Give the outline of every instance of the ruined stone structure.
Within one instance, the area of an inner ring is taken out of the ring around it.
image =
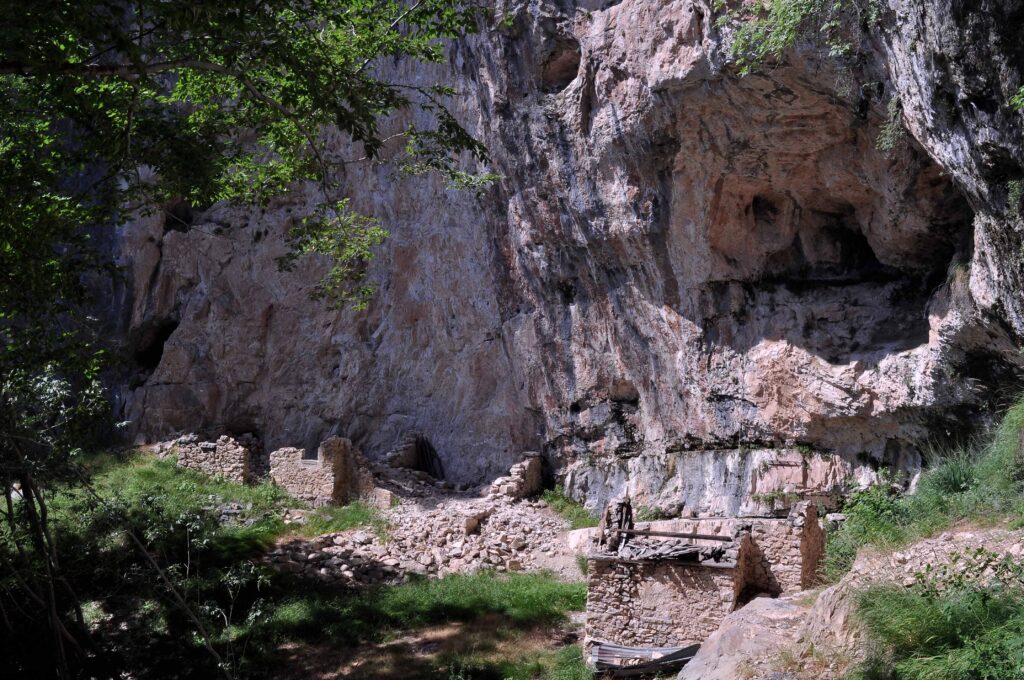
[[[774,596],[807,588],[815,584],[824,546],[824,537],[814,504],[801,503],[787,519],[752,518],[679,520],[638,524],[637,529],[734,537],[723,559],[667,559],[656,552],[650,557],[623,559],[618,554],[594,553],[588,559],[587,639],[631,646],[677,646],[701,642],[716,630],[725,616],[758,596]],[[692,544],[711,546],[713,541],[695,539]]]
[[[303,450],[291,447],[278,449],[270,454],[270,476],[274,483],[282,487],[291,495],[315,505],[342,505],[363,497],[375,499],[375,487],[372,474],[366,461],[348,439],[332,436],[319,445],[316,458],[305,458]]]
[[[177,466],[195,470],[238,483],[245,483],[250,480],[251,472],[250,449],[232,438],[225,435],[218,438],[216,442],[201,441],[199,435],[191,434],[177,438],[170,451],[177,455]]]
[[[494,495],[503,495],[513,499],[522,499],[539,493],[542,489],[543,480],[542,473],[542,461],[539,453],[533,452],[524,453],[524,459],[510,468],[508,474],[493,481],[488,492]]]

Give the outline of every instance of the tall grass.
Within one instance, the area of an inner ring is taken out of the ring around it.
[[[853,494],[844,509],[848,519],[839,530],[830,534],[823,573],[827,580],[834,581],[848,571],[859,548],[866,546],[890,549],[915,539],[933,535],[964,519],[983,526],[1003,522],[1020,522],[1024,516],[1024,463],[1020,458],[1021,433],[1024,428],[1024,399],[1010,408],[988,442],[978,447],[935,453],[929,459],[930,466],[922,475],[915,494],[905,496],[883,484]]]
[[[892,585],[875,585],[857,594],[854,608],[869,643],[869,657],[851,675],[862,680],[897,678],[903,680],[1007,680],[1024,678],[1024,569],[1010,560],[1003,563],[1010,571],[993,580],[987,566],[972,573],[967,562],[957,562],[957,568],[918,575],[918,584],[909,588]],[[928,471],[922,474],[916,493],[905,497],[884,484],[852,495],[846,510],[848,518],[840,530],[829,535],[825,567],[825,576],[835,581],[849,569],[859,548],[869,545],[884,550],[937,533],[962,520],[984,525],[1004,523],[1019,524],[1024,516],[1024,463],[1021,459],[1021,435],[1024,428],[1024,399],[1010,408],[986,445],[932,455]]]
[[[1017,590],[975,586],[938,593],[887,585],[874,587],[858,594],[855,612],[867,631],[871,646],[869,657],[853,674],[853,678],[868,680],[895,678],[903,680],[1014,680],[1024,677],[1024,594]]]

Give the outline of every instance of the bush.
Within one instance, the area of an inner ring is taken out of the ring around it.
[[[829,532],[823,574],[828,581],[838,580],[852,565],[859,548],[865,545],[886,546],[898,545],[905,539],[910,517],[906,503],[894,489],[887,485],[878,485],[852,494],[844,509],[847,519],[838,532]]]

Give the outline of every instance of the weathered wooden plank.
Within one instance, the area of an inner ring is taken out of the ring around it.
[[[715,535],[700,534],[681,532],[676,532],[649,530],[627,529],[613,529],[611,530],[621,534],[644,536],[652,536],[678,538],[685,538],[697,540],[712,540],[726,542],[732,542],[734,538]]]

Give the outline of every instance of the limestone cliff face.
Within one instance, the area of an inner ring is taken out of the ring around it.
[[[858,64],[840,65],[818,48],[803,46],[761,74],[738,79],[727,55],[730,32],[705,0],[543,1],[505,5],[514,20],[510,28],[491,28],[455,47],[443,76],[465,93],[458,114],[488,146],[501,181],[480,198],[446,190],[432,178],[395,178],[385,169],[352,165],[343,179],[356,207],[379,216],[393,234],[371,269],[380,290],[367,312],[333,312],[307,295],[324,265],[310,256],[296,275],[276,272],[284,231],[316,198],[299,190],[261,211],[215,206],[183,232],[156,218],[126,227],[121,243],[132,278],[126,325],[139,370],[124,392],[124,411],[142,438],[204,428],[259,433],[266,446],[314,446],[330,433],[350,437],[374,458],[413,431],[430,439],[454,479],[479,482],[504,470],[524,449],[540,449],[572,493],[595,506],[626,489],[643,505],[724,513],[767,511],[765,495],[804,490],[827,491],[886,462],[913,470],[926,440],[966,433],[1021,375],[1024,364],[1016,345],[1024,334],[1023,226],[1009,189],[1024,176],[1024,118],[1006,103],[1021,85],[1023,1],[993,0],[970,12],[950,0],[889,0],[881,28],[864,35]],[[875,146],[891,98],[899,97],[909,135],[888,153]]]

